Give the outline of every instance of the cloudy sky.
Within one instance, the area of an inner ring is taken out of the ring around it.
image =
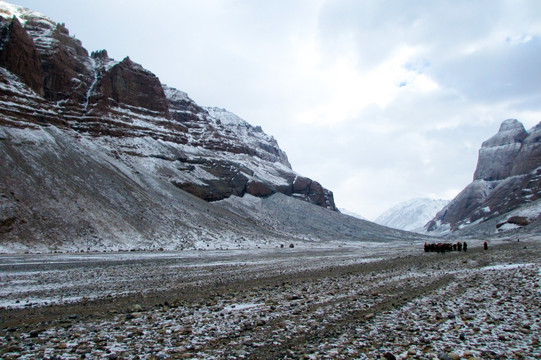
[[[43,13],[58,22],[63,22],[89,51],[106,49],[111,57],[120,60],[127,56],[156,74],[163,82],[186,92],[199,104],[225,107],[275,137],[298,173],[315,179],[334,192],[337,205],[372,219],[396,203],[416,197],[452,198],[471,181],[481,143],[495,133],[504,119],[517,117],[528,129],[541,121],[541,1],[487,1],[283,0],[187,0],[167,1],[111,0],[73,1],[12,0],[18,4]]]

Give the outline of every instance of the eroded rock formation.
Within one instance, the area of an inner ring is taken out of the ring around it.
[[[541,123],[528,132],[517,119],[507,119],[501,125],[498,133],[482,144],[473,182],[468,186],[427,224],[427,231],[439,231],[446,230],[455,231],[473,223],[479,223],[504,214],[535,201],[541,198]]]

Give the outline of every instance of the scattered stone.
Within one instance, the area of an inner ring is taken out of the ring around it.
[[[450,356],[447,354],[443,352],[439,352],[441,353],[437,353],[439,354],[437,355],[439,360],[452,360]]]
[[[421,269],[422,263],[405,269],[419,273],[404,285],[405,270],[394,266],[377,274],[343,272],[337,267],[330,276],[299,280],[283,277],[275,283],[240,291],[235,287],[221,295],[217,290],[201,290],[203,296],[188,300],[176,300],[179,306],[171,307],[163,298],[145,310],[123,304],[115,311],[104,310],[103,318],[79,315],[71,329],[64,329],[66,315],[50,322],[39,323],[39,328],[48,329],[41,332],[20,324],[16,331],[0,330],[0,353],[6,354],[10,348],[22,358],[53,358],[59,354],[72,358],[122,359],[136,353],[145,358],[219,358],[244,356],[248,358],[272,357],[277,358],[385,358],[418,358],[459,359],[536,358],[535,349],[539,348],[538,339],[531,335],[539,332],[541,325],[534,317],[537,291],[533,285],[539,280],[538,265],[514,271],[504,270],[478,270],[476,261],[463,265],[461,259],[446,258],[439,273],[434,273],[432,266]],[[458,265],[466,268],[448,282],[443,276]],[[503,349],[498,334],[508,339]],[[477,349],[495,349],[499,352],[481,352]],[[497,290],[500,298],[489,296]],[[433,321],[438,313],[440,322]],[[494,250],[490,256],[499,255]],[[292,300],[295,307],[289,308]],[[472,320],[462,322],[467,317]]]

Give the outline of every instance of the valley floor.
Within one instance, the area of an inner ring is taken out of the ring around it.
[[[393,358],[537,359],[541,358],[541,238],[491,243],[487,252],[483,250],[480,242],[469,242],[468,253],[424,253],[422,244],[366,244],[355,246],[216,252],[121,254],[96,254],[0,256],[0,354],[3,359],[61,358],[118,359],[238,359],[306,358],[310,359]]]

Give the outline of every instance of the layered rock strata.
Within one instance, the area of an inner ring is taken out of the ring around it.
[[[427,225],[427,231],[455,231],[472,224],[477,224],[506,214],[522,206],[533,203],[541,198],[541,123],[529,131],[525,130],[523,125],[517,119],[507,119],[501,125],[498,133],[483,143],[479,153],[478,162],[473,182],[469,185],[453,200],[436,215]],[[538,214],[533,212],[531,217],[535,218]]]
[[[121,61],[110,59],[105,50],[89,54],[78,39],[72,37],[66,27],[30,10],[1,2],[0,7],[0,125],[19,128],[36,128],[42,126],[54,126],[94,138],[94,142],[106,152],[129,166],[146,163],[146,168],[154,175],[202,199],[209,201],[221,200],[232,195],[242,196],[246,193],[257,196],[268,196],[278,192],[295,197],[336,211],[332,193],[317,182],[300,176],[293,171],[285,153],[280,149],[275,139],[233,114],[219,108],[205,108],[198,105],[184,93],[161,83],[158,77],[127,57]]]

